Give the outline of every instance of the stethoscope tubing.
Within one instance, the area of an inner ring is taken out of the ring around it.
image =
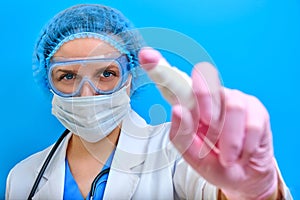
[[[41,168],[37,177],[33,185],[30,193],[27,199],[28,200],[32,200],[32,198],[34,195],[40,182],[43,175],[46,170],[46,169],[54,155],[54,154],[59,146],[63,140],[68,134],[70,131],[67,129],[66,129],[59,138],[54,145],[47,157],[44,163],[43,164],[42,168]]]
[[[33,185],[30,193],[27,199],[28,200],[32,200],[32,198],[34,195],[37,189],[42,177],[46,170],[57,149],[63,140],[68,134],[70,131],[67,129],[66,129],[59,138],[52,148],[43,164],[43,165]],[[91,186],[90,195],[90,200],[91,200],[94,198],[96,185],[97,182],[104,174],[109,173],[110,169],[111,168],[107,168],[99,173],[94,180]]]

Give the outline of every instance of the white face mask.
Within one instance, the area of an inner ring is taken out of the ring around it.
[[[79,136],[83,139],[88,142],[95,142],[99,141],[109,135],[121,122],[124,118],[128,112],[130,108],[130,99],[126,91],[127,87],[123,87],[118,91],[112,94],[106,95],[102,95],[82,97],[61,97],[55,94],[54,94],[52,102],[52,114],[56,116],[59,121],[68,129],[75,134]]]

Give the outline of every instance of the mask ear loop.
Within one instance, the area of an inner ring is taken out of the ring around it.
[[[132,76],[128,71],[128,74],[127,79],[124,85],[124,87],[127,87],[128,89],[128,86],[131,86]],[[130,87],[130,89],[131,89],[131,88]]]

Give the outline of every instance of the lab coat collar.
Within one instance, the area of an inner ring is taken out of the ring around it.
[[[149,126],[138,114],[131,110],[127,116],[123,121],[121,132],[117,147],[111,167],[104,195],[104,199],[131,199],[137,188],[139,182],[140,176],[139,176],[144,166],[143,167],[147,154],[147,148],[149,141],[150,133],[148,128]]]
[[[65,170],[65,157],[69,139],[70,139],[72,134],[70,132],[63,141],[61,145],[59,146],[51,160],[40,182],[37,190],[34,196],[33,195],[33,199],[63,199],[64,184]],[[44,162],[36,169],[36,173],[38,174]],[[52,149],[53,145],[52,145],[47,152],[48,152]]]
[[[114,157],[113,167],[117,168],[119,170],[127,172],[132,172],[132,170],[144,162],[147,152],[147,148],[149,141],[149,137],[151,137],[149,130],[149,126],[137,113],[132,110],[130,111],[123,121],[120,135],[116,151],[117,153]]]

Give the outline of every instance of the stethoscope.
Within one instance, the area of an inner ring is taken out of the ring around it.
[[[46,169],[54,155],[57,149],[63,140],[68,134],[70,131],[67,129],[66,129],[59,138],[56,142],[52,148],[43,164],[33,185],[30,193],[27,199],[28,200],[32,200],[32,198],[34,195],[37,189],[42,177],[46,170]],[[90,194],[90,198],[88,199],[92,200],[94,197],[96,189],[96,185],[99,179],[105,174],[109,173],[110,168],[106,168],[108,169],[103,170],[96,176],[91,185]]]

